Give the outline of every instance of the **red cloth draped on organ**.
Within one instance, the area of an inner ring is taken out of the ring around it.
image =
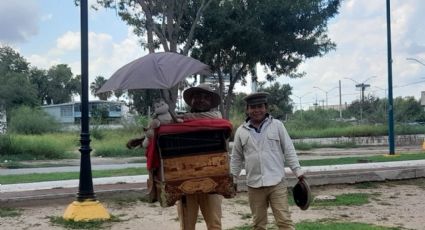
[[[170,134],[175,134],[193,132],[213,130],[224,130],[226,134],[226,137],[230,137],[232,130],[233,126],[228,120],[222,119],[197,119],[195,120],[186,120],[182,123],[174,123],[170,124],[162,125],[157,129],[155,130],[155,134],[153,138],[151,138],[148,146],[146,150],[147,165],[147,169],[149,170],[157,168],[160,166],[160,159],[156,143],[158,136]]]

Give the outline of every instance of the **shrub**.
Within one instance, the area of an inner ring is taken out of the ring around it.
[[[76,156],[69,151],[73,148],[73,144],[71,140],[66,141],[62,138],[59,139],[52,136],[40,135],[13,135],[9,136],[0,136],[0,156],[12,160],[26,160],[55,159],[59,159],[68,158]]]
[[[10,136],[8,135],[0,135],[0,155],[3,155],[11,151],[12,147],[12,141]]]
[[[13,133],[24,134],[40,134],[58,131],[60,129],[60,125],[55,119],[45,112],[39,108],[33,108],[26,106],[22,106],[12,110],[10,118],[9,130]]]

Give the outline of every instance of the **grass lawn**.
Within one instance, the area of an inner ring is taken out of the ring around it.
[[[319,220],[317,221],[303,221],[299,223],[295,226],[297,230],[342,230],[340,229],[349,230],[402,230],[399,228],[384,227],[370,224],[353,222],[345,222],[330,220]],[[253,228],[249,225],[242,226],[230,229],[228,230],[250,230]],[[267,229],[274,230],[279,229],[274,225],[269,225]]]
[[[318,166],[329,165],[350,164],[355,164],[361,162],[370,162],[368,163],[377,162],[383,162],[398,161],[417,160],[421,160],[425,159],[425,152],[420,153],[404,153],[393,155],[378,155],[374,156],[352,157],[330,158],[325,159],[303,160],[300,161],[301,166]]]
[[[79,179],[79,172],[61,172],[59,173],[36,173],[30,174],[12,175],[8,175],[0,176],[0,184],[9,184],[24,183],[28,183],[46,181],[66,180],[75,179]],[[110,177],[123,176],[140,175],[147,174],[147,168],[125,168],[127,169],[107,170],[93,170],[92,174],[93,178]]]
[[[409,160],[420,160],[425,159],[425,151],[424,153],[404,154],[399,154],[392,156],[385,155],[365,157],[347,157],[326,159],[308,160],[304,160],[300,161],[301,166],[319,166],[328,165],[351,164],[359,163],[359,160],[363,161],[372,162],[404,161]],[[7,184],[26,183],[46,181],[66,180],[79,178],[79,172],[67,172],[57,173],[51,172],[53,173],[40,173],[17,175],[8,175],[0,176],[0,184]],[[127,168],[129,169],[109,170],[93,170],[93,178],[122,176],[139,175],[147,174],[146,168]]]

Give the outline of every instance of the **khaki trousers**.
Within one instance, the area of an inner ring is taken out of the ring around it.
[[[284,181],[278,184],[279,185],[265,187],[255,188],[248,187],[248,197],[251,210],[253,217],[253,229],[258,230],[266,230],[267,220],[267,210],[270,204],[277,226],[281,230],[294,230],[295,228],[293,223],[291,217],[289,210],[287,187]]]
[[[221,208],[222,196],[215,194],[193,194],[191,195],[187,195],[177,203],[178,212],[180,224],[182,230],[195,230],[199,209],[200,209],[207,226],[207,230],[221,230],[221,215],[222,217]]]

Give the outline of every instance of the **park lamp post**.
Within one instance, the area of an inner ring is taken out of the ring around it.
[[[328,107],[328,93],[335,89],[339,88],[337,87],[335,87],[331,89],[326,91],[326,90],[321,89],[320,87],[314,86],[313,88],[319,89],[320,90],[324,92],[325,93],[326,107]]]
[[[88,13],[87,0],[80,0],[80,7],[81,45],[81,87],[82,85],[81,94],[81,131],[80,140],[81,146],[79,150],[81,154],[79,184],[77,196],[77,201],[72,202],[65,211],[63,218],[67,220],[80,221],[103,220],[110,219],[110,215],[101,203],[97,200],[94,192],[91,168],[90,154],[91,150],[90,145],[89,120],[88,112],[89,108],[88,97]]]
[[[388,80],[388,133],[389,151],[389,155],[394,155],[395,153],[395,147],[394,126],[394,115],[393,96],[393,92],[392,69],[392,56],[391,33],[391,19],[390,17],[391,13],[390,4],[390,0],[386,0],[386,14],[387,36],[387,58]]]

